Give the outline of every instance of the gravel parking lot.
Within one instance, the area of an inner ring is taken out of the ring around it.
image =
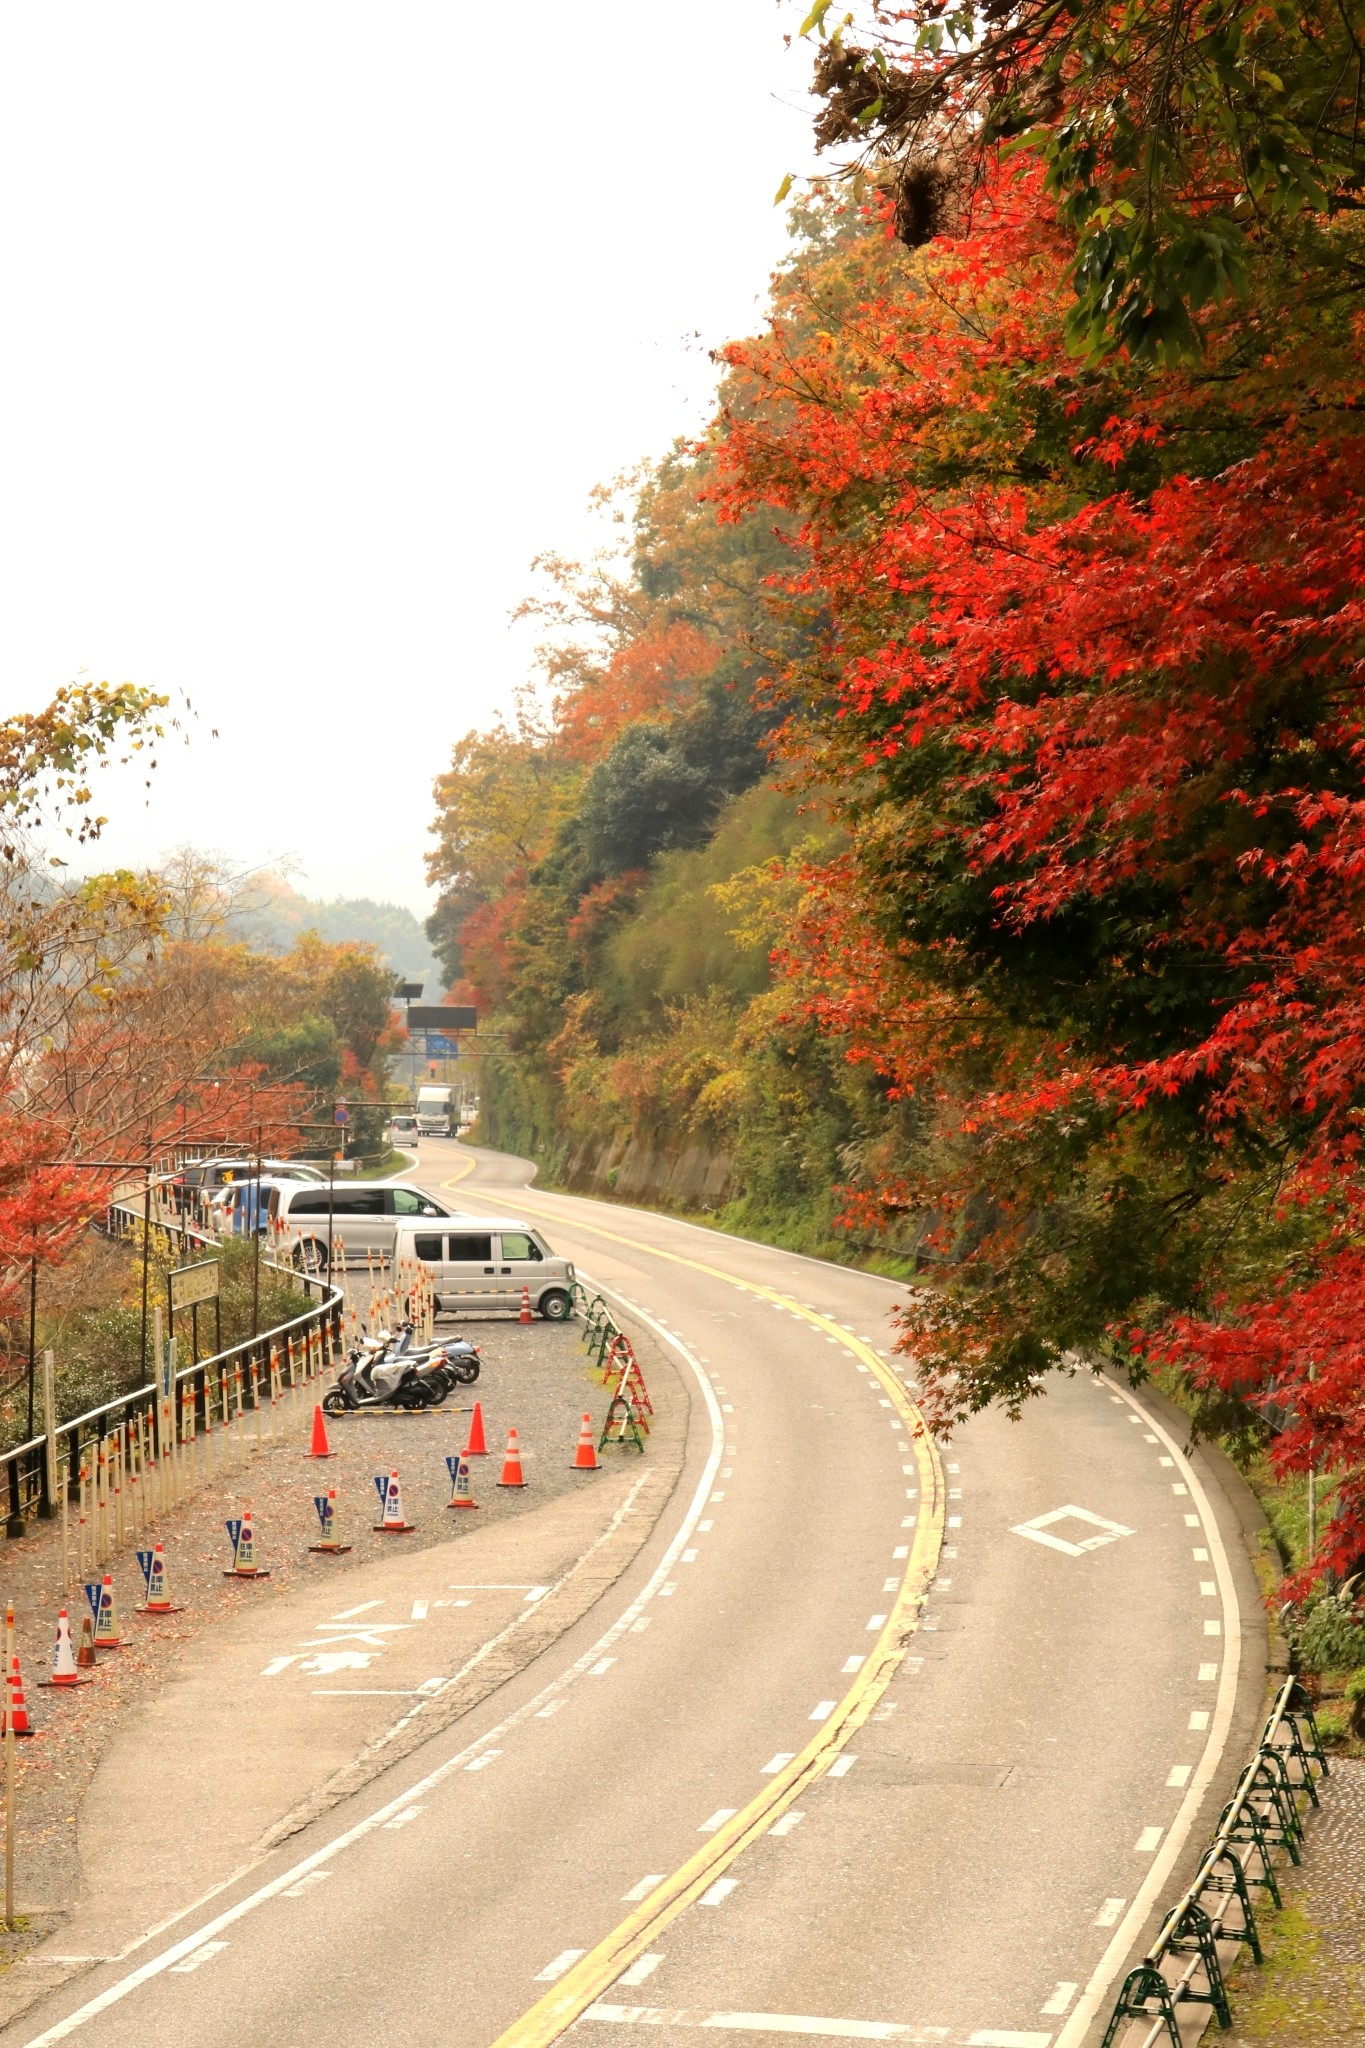
[[[491,1318],[459,1326],[482,1350],[480,1381],[451,1395],[444,1407],[413,1415],[381,1412],[327,1419],[333,1456],[325,1462],[306,1459],[312,1408],[302,1397],[278,1419],[280,1441],[255,1449],[252,1421],[227,1472],[218,1469],[195,1496],[136,1539],[111,1564],[127,1647],[102,1654],[93,1684],[64,1693],[38,1687],[50,1666],[56,1611],[65,1603],[78,1637],[85,1598],[75,1578],[64,1596],[57,1525],[32,1525],[27,1537],[4,1545],[4,1593],[14,1601],[28,1707],[39,1734],[18,1746],[18,1897],[34,1924],[11,1943],[0,1934],[0,1964],[34,1939],[74,1888],[77,1806],[117,1718],[192,1656],[194,1639],[245,1601],[267,1601],[313,1577],[335,1579],[402,1544],[416,1549],[453,1540],[594,1483],[594,1475],[572,1469],[583,1413],[599,1434],[609,1396],[587,1363],[578,1320],[562,1325]],[[637,1345],[656,1411],[655,1447],[678,1446],[686,1430],[687,1394],[671,1365],[642,1337]],[[474,1399],[482,1404],[489,1456],[471,1461],[476,1514],[449,1513],[450,1480],[444,1460],[465,1448]],[[151,1618],[134,1613],[144,1588],[132,1550],[155,1539],[164,1543],[175,1615]],[[266,1582],[242,1583],[223,1576],[232,1559],[223,1522],[250,1504],[257,1533],[257,1561],[272,1574]],[[354,1546],[345,1558],[309,1554],[319,1531],[312,1496],[336,1488],[342,1539]],[[397,1469],[412,1535],[376,1534],[380,1507],[373,1477]],[[498,1487],[507,1432],[518,1430],[526,1485],[517,1490]],[[636,1464],[638,1452],[613,1448],[603,1461]],[[319,1399],[331,1377],[315,1384]]]

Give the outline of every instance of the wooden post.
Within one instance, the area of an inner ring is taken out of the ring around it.
[[[12,1707],[12,1679],[15,1649],[14,1610],[12,1602],[7,1604],[5,1648],[4,1707],[6,1806],[5,1924],[8,1931],[13,1931],[15,1920],[14,1895],[15,1797],[15,1742]]]
[[[58,1463],[57,1458],[57,1415],[55,1393],[54,1355],[50,1348],[42,1353],[41,1384],[43,1408],[45,1495],[39,1510],[41,1518],[48,1519],[57,1514]]]

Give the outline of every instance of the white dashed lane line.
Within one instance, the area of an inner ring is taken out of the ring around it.
[[[571,1948],[563,1951],[542,1970],[537,1973],[533,1981],[540,1982],[554,1982],[578,1961],[586,1951],[579,1948]]]

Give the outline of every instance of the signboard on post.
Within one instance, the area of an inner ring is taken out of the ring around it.
[[[413,1004],[408,1009],[407,1020],[409,1031],[435,1031],[448,1033],[477,1029],[477,1011],[471,1006]]]
[[[425,1032],[426,1053],[428,1058],[459,1058],[459,1049],[458,1040],[444,1033],[433,1031]]]
[[[220,1262],[216,1259],[209,1259],[170,1271],[168,1276],[170,1312],[173,1318],[175,1312],[218,1298],[220,1290],[219,1270]]]
[[[198,1309],[201,1304],[212,1302],[215,1309],[216,1347],[221,1350],[220,1263],[218,1259],[206,1259],[172,1270],[167,1275],[168,1299],[168,1325],[171,1342],[174,1343],[175,1315],[189,1308],[192,1320],[192,1362],[197,1364],[199,1352],[198,1325]],[[165,1390],[169,1394],[171,1384],[167,1380]]]

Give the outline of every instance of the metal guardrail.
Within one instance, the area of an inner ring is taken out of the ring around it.
[[[319,1340],[334,1351],[341,1339],[342,1290],[262,1255],[262,1265],[300,1287],[312,1304],[296,1317],[176,1371],[170,1400],[153,1381],[57,1426],[52,1447],[45,1433],[0,1455],[7,1535],[20,1535],[27,1520],[55,1518],[63,1485],[70,1500],[78,1500],[82,1470],[97,1463],[106,1440],[117,1436],[121,1449],[133,1439],[131,1430],[145,1429],[156,1458],[203,1431],[231,1398],[249,1411],[272,1400],[271,1360],[274,1353],[281,1392],[290,1389],[303,1374],[303,1363]],[[160,1240],[164,1249],[215,1246],[218,1240],[185,1220],[154,1219],[150,1226],[153,1242]],[[106,1230],[114,1237],[128,1237],[145,1227],[140,1203],[114,1201],[106,1212]]]
[[[1178,2018],[1182,2007],[1208,2006],[1223,2029],[1232,2025],[1225,1966],[1245,1947],[1259,1966],[1263,1958],[1252,1893],[1278,1910],[1281,1898],[1271,1851],[1283,1851],[1296,1866],[1301,1860],[1304,1804],[1318,1805],[1316,1775],[1329,1775],[1310,1701],[1298,1677],[1290,1676],[1279,1691],[1252,1760],[1244,1770],[1191,1885],[1173,1908],[1144,1959],[1127,1974],[1105,2033],[1101,2048],[1152,2048],[1164,2039],[1169,2048],[1183,2048]]]

